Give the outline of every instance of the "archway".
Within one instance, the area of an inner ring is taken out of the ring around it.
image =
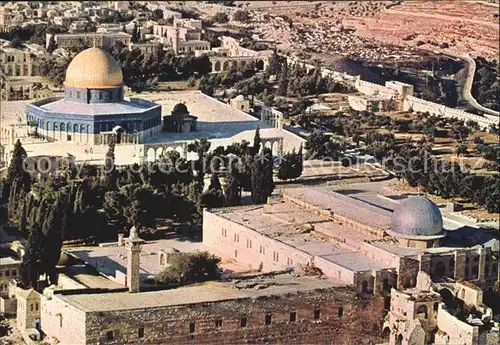
[[[384,291],[388,291],[390,288],[389,284],[389,280],[388,278],[384,278],[382,284],[382,290]]]
[[[263,70],[264,68],[264,61],[262,60],[258,60],[256,63],[256,69],[259,70]]]
[[[240,63],[240,68],[243,69],[246,65],[247,64],[245,60],[241,60]]]
[[[214,70],[218,72],[222,71],[221,70],[221,63],[220,61],[216,61],[215,63]]]
[[[155,150],[153,148],[149,148],[151,149],[148,149],[147,154],[147,161],[150,162],[154,162],[155,160]]]
[[[403,337],[400,333],[396,339],[396,340],[395,344],[398,345],[402,345]]]
[[[182,146],[177,146],[179,147],[176,147],[175,151],[177,151],[179,153],[180,157],[184,157],[184,150]]]
[[[445,273],[445,266],[443,262],[442,261],[438,261],[435,265],[434,270],[434,275],[440,277],[444,275]]]
[[[272,143],[269,141],[267,141],[264,146],[265,149],[268,149],[272,151]]]
[[[164,148],[161,147],[157,148],[156,153],[156,157],[160,158],[161,156],[162,158],[163,153],[163,149]]]
[[[233,69],[235,69],[235,71],[238,67],[238,61],[234,60],[231,62],[232,68]]]
[[[362,283],[362,290],[361,288],[362,293],[367,293],[368,291],[368,281],[364,280]]]
[[[381,335],[385,342],[388,343],[389,341],[390,333],[390,329],[389,327],[385,327],[383,330]]]
[[[278,156],[279,154],[279,145],[278,141],[274,141],[276,142],[273,142],[272,147],[272,155],[274,156]]]
[[[421,320],[426,320],[428,316],[428,310],[426,305],[422,305],[417,308],[417,318],[419,318]]]
[[[224,61],[223,66],[223,71],[228,71],[229,69],[229,61]]]

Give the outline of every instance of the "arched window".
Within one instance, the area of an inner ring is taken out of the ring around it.
[[[417,317],[420,319],[426,320],[428,315],[428,310],[426,305],[420,305],[417,309]]]
[[[390,288],[389,284],[389,280],[390,279],[386,278],[384,280],[383,278],[382,290],[384,291],[388,291]]]
[[[368,281],[364,280],[362,283],[362,291],[363,293],[367,293],[368,291]]]
[[[434,269],[434,275],[438,277],[443,276],[445,273],[445,266],[443,262],[442,261],[438,261],[435,266]]]

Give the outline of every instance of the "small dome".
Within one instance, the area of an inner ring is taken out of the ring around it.
[[[75,56],[69,65],[66,72],[65,86],[77,88],[114,88],[123,85],[123,76],[120,65],[110,54],[99,48],[94,47],[85,50]]]
[[[237,96],[234,98],[238,101],[242,101],[245,100],[245,97],[241,94]]]
[[[189,113],[187,108],[185,104],[181,103],[179,103],[175,105],[172,111],[173,114],[187,114]]]
[[[438,236],[442,235],[443,221],[441,213],[439,209],[435,203],[424,197],[420,196],[414,196],[401,201],[399,205],[394,209],[391,220],[391,232],[397,235],[398,234],[405,236]]]

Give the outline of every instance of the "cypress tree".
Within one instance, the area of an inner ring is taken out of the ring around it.
[[[30,232],[26,249],[26,253],[23,257],[23,261],[20,267],[20,272],[22,283],[25,287],[37,288],[38,279],[41,273],[41,268],[43,241],[43,234],[39,225]]]
[[[259,153],[260,149],[261,140],[260,135],[260,130],[258,126],[255,132],[253,144],[253,153],[255,154]]]
[[[114,140],[110,142],[105,158],[105,162],[104,166],[105,172],[104,178],[105,178],[104,186],[106,186],[109,190],[113,190],[117,188],[117,183],[118,175],[115,164],[115,144]]]
[[[238,180],[237,173],[236,169],[234,167],[229,174],[226,185],[224,191],[226,202],[228,206],[237,206],[241,204],[241,195],[240,184]]]
[[[271,151],[268,149],[264,149],[263,155],[256,155],[253,160],[251,172],[251,185],[252,199],[255,203],[259,204],[267,202],[267,197],[271,195],[274,189],[273,174],[273,160]]]
[[[29,188],[30,177],[28,172],[24,171],[24,161],[27,156],[27,154],[21,143],[19,139],[18,139],[14,146],[12,158],[7,171],[6,183],[12,184],[15,179],[18,179],[22,184],[25,189]]]

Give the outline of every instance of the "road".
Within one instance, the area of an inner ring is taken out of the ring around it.
[[[450,50],[440,50],[443,54],[452,57],[461,59],[465,61],[467,65],[467,75],[465,83],[462,89],[462,95],[465,100],[472,106],[479,111],[489,115],[500,116],[500,113],[491,109],[485,107],[478,103],[476,99],[473,97],[471,92],[475,74],[476,64],[474,60],[467,54],[461,54],[449,51]]]

